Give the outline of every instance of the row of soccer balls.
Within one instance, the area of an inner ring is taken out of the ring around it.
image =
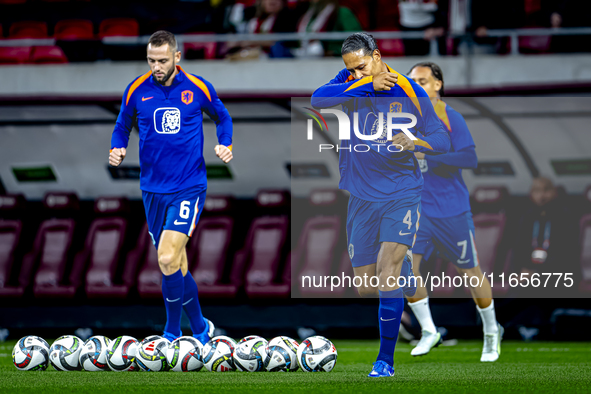
[[[185,336],[178,338],[172,342],[158,335],[149,336],[140,342],[129,336],[121,336],[112,341],[103,336],[93,336],[85,342],[75,336],[67,335],[59,338],[50,346],[42,337],[28,336],[19,339],[12,352],[13,362],[18,370],[45,370],[50,362],[57,371],[75,371],[83,369],[87,371],[132,371],[140,369],[144,371],[174,371],[181,372],[198,371],[204,367],[209,371],[221,372],[234,370],[251,372],[262,371],[295,371],[300,367],[303,371],[314,372],[321,371],[330,372],[336,364],[337,352],[331,341],[321,336],[311,336],[299,344],[290,337],[278,336],[269,341],[259,336],[248,336],[237,342],[226,336],[218,336],[213,338],[205,345],[193,337]]]

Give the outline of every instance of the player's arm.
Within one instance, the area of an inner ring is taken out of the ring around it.
[[[450,134],[451,143],[455,151],[436,156],[426,156],[425,158],[430,166],[434,167],[439,164],[451,166],[466,169],[473,169],[477,167],[478,161],[475,149],[475,144],[466,123],[464,119],[459,113],[450,111],[448,115],[452,131]]]
[[[128,86],[123,96],[121,108],[112,134],[111,143],[111,147],[109,157],[109,164],[112,166],[119,166],[125,157],[126,155],[126,149],[128,145],[130,132],[131,132],[136,114],[136,110],[132,100],[127,101],[129,86]]]
[[[219,98],[213,86],[208,82],[204,80],[210,92],[211,101],[208,101],[203,107],[203,111],[216,123],[216,131],[218,142],[214,149],[217,156],[225,163],[227,163],[231,161],[233,157],[232,148],[233,123],[229,113]]]
[[[448,132],[444,129],[442,124],[436,114],[432,104],[425,91],[418,84],[411,82],[416,93],[417,99],[420,107],[420,111],[414,106],[418,124],[420,132],[417,136],[417,140],[413,141],[415,147],[414,151],[424,153],[428,155],[436,155],[448,152],[452,146]]]
[[[371,76],[357,80],[353,79],[348,70],[342,70],[337,76],[328,83],[319,88],[313,93],[311,103],[315,108],[327,108],[342,104],[353,97],[362,97],[377,91],[389,90],[397,83],[397,75],[393,73],[383,73],[374,78]]]

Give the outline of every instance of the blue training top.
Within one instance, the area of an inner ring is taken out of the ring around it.
[[[177,65],[178,72],[169,88],[157,82],[149,72],[135,79],[126,89],[123,97],[121,109],[111,138],[111,148],[127,148],[130,132],[136,119],[139,131],[140,163],[140,190],[156,193],[171,193],[197,186],[207,187],[206,171],[203,156],[203,111],[216,123],[217,135],[219,143],[232,149],[232,119],[211,84],[203,78],[186,73],[181,67]]]
[[[423,173],[424,181],[424,189],[422,193],[422,213],[429,217],[442,218],[459,215],[470,210],[469,193],[461,174],[462,168],[477,168],[477,159],[475,151],[475,144],[463,116],[440,99],[435,106],[435,111],[441,122],[449,133],[452,146],[449,153],[435,157],[426,156],[428,170]]]
[[[372,76],[356,80],[345,68],[327,84],[317,89],[312,95],[312,106],[319,108],[326,108],[341,104],[352,125],[354,120],[354,112],[358,112],[359,133],[366,135],[375,134],[379,123],[378,112],[384,113],[384,119],[388,112],[403,112],[415,115],[418,123],[409,130],[415,137],[415,152],[424,152],[430,154],[438,154],[448,152],[450,145],[449,136],[442,126],[425,91],[416,83],[386,65],[389,71],[398,74],[398,83],[389,91],[374,91]],[[385,125],[382,135],[376,139],[371,141],[360,139],[351,131],[351,140],[342,140],[339,149],[340,189],[348,190],[354,196],[364,200],[376,202],[395,200],[412,195],[420,196],[423,185],[423,178],[414,152],[408,151],[396,152],[387,150],[391,143],[386,137]],[[392,123],[409,123],[409,119],[401,118]],[[396,134],[401,130],[393,130]]]

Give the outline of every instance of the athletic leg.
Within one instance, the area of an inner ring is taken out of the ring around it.
[[[411,355],[416,356],[420,356],[428,354],[433,347],[437,347],[442,342],[441,335],[437,330],[432,317],[429,304],[429,297],[425,285],[422,280],[418,280],[417,291],[413,297],[407,297],[409,307],[411,308],[421,327],[421,338],[416,347],[411,350]],[[420,278],[420,266],[423,256],[420,254],[413,254],[413,271],[415,276]]]
[[[162,286],[163,296],[167,314],[167,321],[164,330],[164,336],[168,339],[174,339],[182,335],[180,326],[184,293],[184,279],[181,268],[182,257],[185,252],[185,246],[188,240],[188,235],[176,231],[168,230],[164,230],[160,238],[160,242],[158,248],[158,260],[159,266],[163,275]]]

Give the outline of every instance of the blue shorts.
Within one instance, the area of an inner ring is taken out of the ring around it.
[[[166,194],[154,193],[143,191],[142,194],[149,231],[153,241],[154,245],[158,248],[161,235],[164,230],[171,230],[186,234],[187,236],[191,237],[203,209],[206,195],[206,190],[200,187],[189,188],[175,193]]]
[[[420,196],[413,196],[389,202],[372,202],[360,199],[352,195],[349,200],[347,222],[348,251],[353,267],[359,267],[376,263],[380,247],[382,242],[394,242],[406,245],[411,249],[419,226],[420,208]]]
[[[455,264],[459,268],[472,268],[478,266],[478,258],[474,240],[474,225],[471,212],[468,211],[457,216],[446,218],[429,218],[426,216],[421,217],[421,227],[417,234],[417,238],[413,249],[413,253],[423,255],[424,259],[428,259],[436,248],[441,256]]]

